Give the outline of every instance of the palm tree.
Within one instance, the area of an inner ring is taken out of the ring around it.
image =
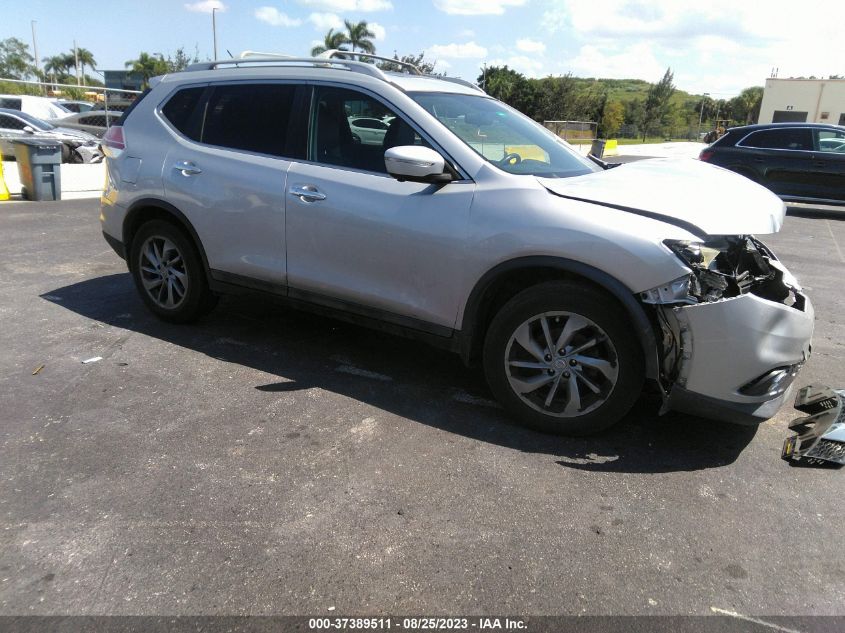
[[[64,83],[70,67],[73,65],[73,59],[71,55],[70,64],[68,62],[68,56],[64,54],[60,54],[43,58],[43,72],[52,76],[54,83]]]
[[[349,43],[347,36],[343,32],[337,31],[336,33],[332,27],[325,36],[323,45],[314,46],[311,50],[311,55],[315,57],[328,50],[345,50],[342,45]]]
[[[152,55],[145,52],[141,52],[138,59],[134,60],[130,60],[125,63],[125,67],[129,68],[133,72],[140,74],[142,78],[144,87],[148,87],[150,78],[159,75],[166,74],[168,70],[167,64],[162,55],[158,53]]]
[[[368,38],[375,37],[375,33],[368,29],[368,25],[366,21],[362,21],[355,24],[345,19],[345,24],[347,31],[346,37],[348,41],[352,46],[352,52],[359,48],[361,52],[375,54],[375,44]]]
[[[92,53],[88,49],[82,48],[77,48],[77,58],[80,65],[83,84],[85,86],[85,67],[88,66],[92,69],[96,69],[96,62]]]

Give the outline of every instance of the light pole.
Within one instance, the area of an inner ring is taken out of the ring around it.
[[[217,50],[217,42],[216,19],[216,12],[218,9],[218,7],[212,7],[212,15],[213,37],[213,46],[214,60],[218,59]]]
[[[710,94],[708,93],[703,93],[703,97],[700,110],[700,115],[698,127],[698,137],[700,140],[701,134],[701,127],[703,115],[703,109],[705,104],[706,98],[709,98]]]

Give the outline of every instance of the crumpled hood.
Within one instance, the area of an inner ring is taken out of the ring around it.
[[[782,226],[786,207],[778,197],[744,177],[694,159],[649,159],[635,162],[599,172],[571,178],[538,178],[541,184],[556,195],[592,202],[676,224],[694,233],[712,235],[769,234],[778,232]]]

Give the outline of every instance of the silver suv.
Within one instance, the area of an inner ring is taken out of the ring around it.
[[[775,414],[810,351],[814,309],[798,283],[755,234],[777,233],[784,219],[785,205],[771,193],[740,176],[694,160],[650,160],[616,167],[584,158],[545,128],[463,80],[421,75],[413,66],[390,73],[330,51],[322,58],[246,58],[198,64],[183,72],[161,77],[104,137],[108,177],[100,214],[105,238],[127,262],[142,300],[152,312],[168,322],[190,322],[214,307],[217,294],[245,288],[284,297],[297,307],[310,307],[361,323],[421,338],[459,353],[468,364],[481,363],[493,393],[517,420],[536,429],[563,434],[585,434],[606,428],[626,414],[647,383],[663,396],[663,407],[736,422],[759,422]],[[383,133],[361,136],[351,131],[363,118],[385,123]]]

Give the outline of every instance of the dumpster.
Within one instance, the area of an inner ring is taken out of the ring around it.
[[[60,170],[61,164],[62,144],[58,142],[34,139],[14,140],[16,160],[22,185],[22,198],[32,200],[61,200],[61,175]]]
[[[592,143],[590,154],[597,158],[602,158],[604,154],[605,148],[607,141],[603,139],[595,139]]]

